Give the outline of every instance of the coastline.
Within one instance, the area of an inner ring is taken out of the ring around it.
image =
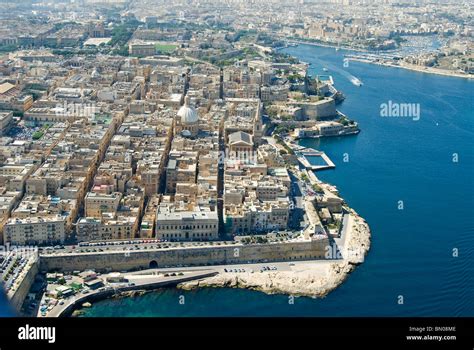
[[[398,65],[386,62],[378,62],[362,58],[349,57],[348,56],[349,60],[365,63],[378,65],[387,67],[398,68],[404,69],[421,73],[425,73],[439,75],[443,76],[460,78],[469,79],[474,79],[474,75],[464,74],[454,72],[447,70],[437,68],[427,67],[426,68],[408,64]],[[338,49],[349,51],[369,53],[371,52],[365,49],[354,48],[343,46],[338,46],[331,44],[325,44],[309,42],[293,40],[289,41],[298,45],[306,45],[322,47]],[[285,47],[277,49],[280,50]]]
[[[136,283],[132,286],[127,285],[121,286],[101,288],[93,291],[87,294],[82,294],[71,298],[65,303],[61,305],[56,305],[47,315],[42,316],[39,310],[38,311],[37,317],[53,317],[75,316],[74,312],[83,308],[85,303],[95,302],[106,299],[118,297],[131,297],[143,294],[148,291],[156,290],[156,289],[175,286],[182,282],[189,281],[198,278],[206,278],[215,275],[217,272],[204,270],[202,271],[186,273],[182,276],[174,276],[153,278]]]
[[[297,45],[307,45],[331,48],[349,51],[362,52],[370,52],[365,49],[361,48],[355,48],[346,46],[342,46],[334,44],[329,43],[327,44],[308,41],[302,41],[291,39],[285,39],[288,40],[288,41]],[[279,49],[283,49],[284,47],[282,48],[277,48]]]
[[[343,253],[346,257],[336,262],[332,260],[317,260],[292,271],[280,271],[248,272],[244,274],[220,273],[212,277],[181,283],[177,287],[184,290],[191,290],[204,287],[235,288],[241,288],[258,291],[268,294],[285,294],[293,296],[300,296],[320,298],[325,296],[344,282],[356,266],[360,264],[370,249],[370,239],[371,235],[369,227],[365,220],[356,213],[353,209],[349,209],[349,229],[345,238],[347,245],[344,246]],[[358,254],[349,254],[354,251]]]
[[[339,240],[345,243],[337,248],[343,251],[341,260],[335,261],[330,259],[324,260],[319,260],[304,265],[302,269],[289,271],[274,271],[246,272],[242,274],[236,274],[228,272],[223,272],[211,277],[180,283],[176,287],[183,290],[191,290],[199,288],[239,288],[258,291],[268,294],[285,294],[293,296],[302,296],[316,298],[322,298],[342,284],[354,270],[356,266],[362,263],[370,248],[371,231],[367,223],[354,209],[347,207],[349,220],[346,225],[350,228]],[[333,186],[327,183],[321,182],[314,176],[310,176],[310,183],[315,182],[327,192],[332,192]],[[316,46],[322,45],[312,44]]]
[[[378,62],[362,58],[354,58],[352,57],[348,59],[351,60],[369,64],[371,64],[388,67],[397,68],[413,71],[421,73],[425,73],[439,75],[443,76],[460,78],[469,79],[469,80],[474,79],[474,75],[463,74],[437,68],[427,67],[426,68],[413,65],[404,64],[402,65],[398,65],[386,62]]]

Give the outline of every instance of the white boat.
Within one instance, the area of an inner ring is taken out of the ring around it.
[[[356,77],[352,77],[350,80],[353,85],[357,86],[361,86],[363,85],[362,81],[361,81],[357,78]]]
[[[327,68],[323,68],[324,73],[325,72],[328,72],[328,69]]]

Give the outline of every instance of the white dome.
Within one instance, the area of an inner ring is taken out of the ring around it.
[[[198,115],[197,111],[193,107],[189,105],[189,96],[186,96],[184,105],[180,108],[177,114],[181,119],[181,123],[184,124],[193,124],[198,122]]]
[[[188,130],[183,130],[181,133],[182,136],[185,137],[191,137],[192,135],[192,133]]]

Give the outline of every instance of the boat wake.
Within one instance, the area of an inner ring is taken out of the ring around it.
[[[357,86],[361,86],[363,85],[362,81],[361,81],[357,78],[356,77],[352,77],[350,80],[352,84]]]
[[[339,73],[350,81],[353,85],[358,86],[362,86],[363,84],[363,83],[360,79],[346,71],[342,69],[337,68],[337,72]]]
[[[353,85],[358,86],[362,86],[363,82],[358,78],[347,71],[325,61],[319,60],[321,59],[316,58],[315,60],[320,64],[323,66],[325,66],[338,73],[349,80]],[[327,71],[328,69],[323,67],[323,71]]]

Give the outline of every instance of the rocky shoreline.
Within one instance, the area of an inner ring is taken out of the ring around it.
[[[241,288],[260,291],[269,294],[285,294],[294,296],[323,297],[343,283],[356,266],[360,264],[370,248],[370,229],[364,219],[351,209],[350,214],[350,225],[347,233],[346,242],[343,252],[343,258],[335,262],[331,260],[315,260],[291,271],[276,271],[236,273],[220,273],[213,277],[182,283],[177,287],[186,290],[205,287]],[[357,252],[357,254],[344,254],[344,252]]]

